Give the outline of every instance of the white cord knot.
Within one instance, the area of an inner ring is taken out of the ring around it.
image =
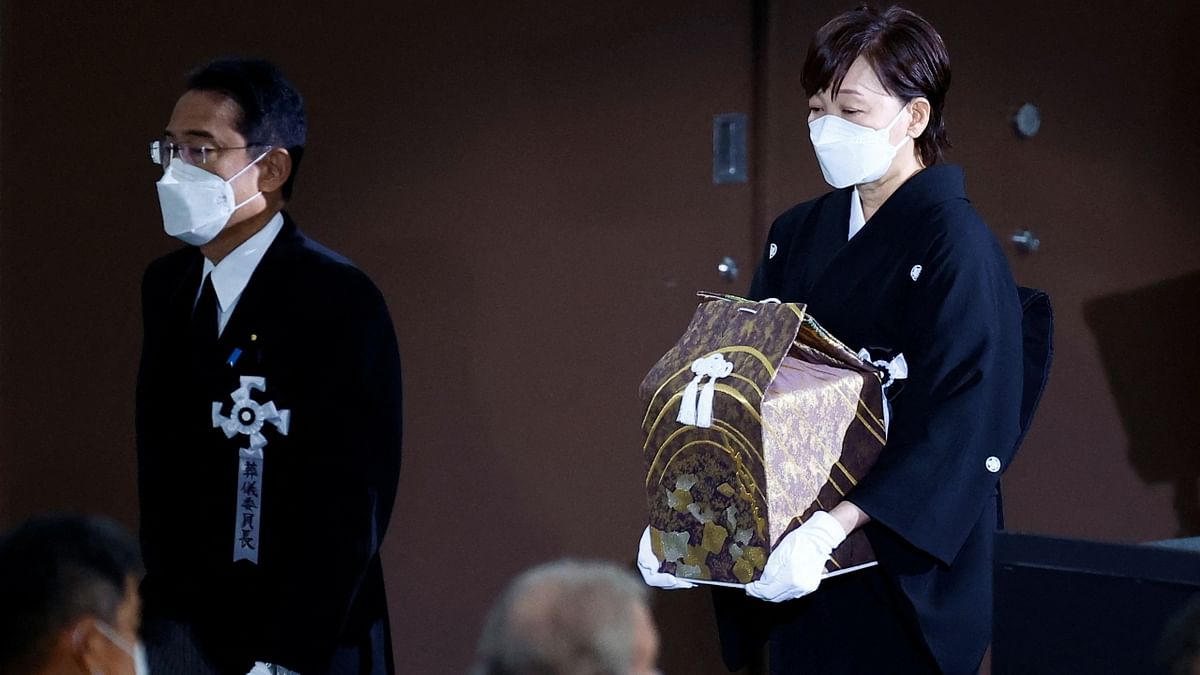
[[[733,363],[726,360],[722,354],[714,353],[696,360],[692,363],[691,370],[695,376],[685,389],[682,398],[677,420],[680,424],[691,425],[708,429],[712,424],[713,401],[716,381],[731,374],[733,370]],[[701,391],[700,384],[707,377],[708,379]]]
[[[891,360],[873,360],[868,350],[864,348],[859,351],[857,355],[865,362],[874,366],[887,375],[882,385],[885,390],[897,381],[907,379],[909,372],[907,363],[903,353],[899,354]]]
[[[873,365],[886,375],[882,383],[882,389],[885,393],[896,381],[907,379],[909,374],[908,365],[902,352],[890,360],[873,360],[868,350],[863,348],[857,354],[863,362]],[[884,424],[885,432],[890,430],[891,402],[885,394],[883,400]]]

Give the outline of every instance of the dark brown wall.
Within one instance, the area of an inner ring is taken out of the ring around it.
[[[1197,484],[1200,437],[1193,422],[1200,398],[1195,382],[1200,370],[1189,352],[1200,338],[1200,228],[1188,200],[1199,178],[1194,111],[1200,98],[1192,60],[1199,20],[1195,3],[1180,1],[1141,4],[1014,1],[975,3],[935,0],[915,0],[904,4],[926,16],[944,36],[952,55],[953,81],[945,111],[953,149],[948,160],[966,167],[968,193],[997,236],[1005,239],[1021,228],[1031,228],[1041,237],[1041,252],[1025,257],[1006,243],[1017,283],[1047,289],[1056,308],[1056,358],[1050,384],[1031,433],[1004,482],[1008,523],[1012,529],[1118,541],[1144,541],[1200,532]],[[825,190],[808,142],[798,75],[811,34],[847,2],[772,3],[766,212],[772,214]],[[1030,140],[1017,140],[1008,117],[1024,102],[1034,102],[1042,111],[1042,131]]]

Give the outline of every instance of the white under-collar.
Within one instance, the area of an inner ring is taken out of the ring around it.
[[[268,248],[281,230],[284,223],[282,213],[276,213],[272,219],[261,229],[227,255],[216,266],[205,257],[202,278],[211,274],[213,284],[222,315],[227,315],[236,303]]]
[[[856,186],[854,187],[851,196],[848,236],[848,240],[853,238],[865,225],[865,219],[860,196]]]

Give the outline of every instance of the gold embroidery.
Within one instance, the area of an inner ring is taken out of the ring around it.
[[[857,486],[857,480],[840,461],[835,463],[835,466],[841,470],[841,471],[846,477],[852,486]]]
[[[767,508],[772,546],[776,543],[791,521],[802,514],[818,497],[820,490],[831,478],[830,469],[840,460],[843,440],[855,418],[854,411],[838,403],[848,392],[856,398],[863,382],[861,374],[831,366],[809,363],[806,367],[783,370],[770,387],[763,406],[764,424],[764,452],[768,501]],[[784,359],[784,367],[796,364],[792,356]]]

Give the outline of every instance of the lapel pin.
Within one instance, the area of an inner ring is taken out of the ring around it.
[[[910,276],[913,281],[917,281],[923,269],[922,265],[916,265],[911,268],[910,272]]]

